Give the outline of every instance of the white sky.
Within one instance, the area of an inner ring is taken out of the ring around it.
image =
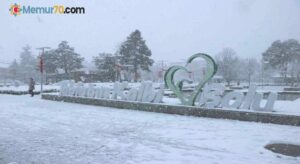
[[[9,62],[18,57],[22,47],[28,44],[34,48],[42,46],[49,46],[55,49],[61,41],[67,40],[74,49],[89,61],[100,52],[115,52],[119,46],[133,30],[138,29],[142,32],[142,35],[152,52],[152,58],[158,60],[179,61],[188,57],[195,53],[204,52],[213,55],[219,52],[225,47],[230,47],[236,50],[239,56],[243,57],[247,57],[251,56],[259,58],[262,52],[266,50],[271,43],[275,40],[285,40],[290,38],[294,38],[300,41],[300,0],[228,0],[224,1],[216,0],[22,0],[0,0],[0,62],[4,61]],[[87,14],[81,15],[41,15],[25,14],[15,17],[9,14],[9,8],[12,3],[17,3],[23,5],[29,5],[38,7],[47,6],[52,6],[56,4],[67,6],[84,6]],[[34,56],[39,53],[34,49]]]

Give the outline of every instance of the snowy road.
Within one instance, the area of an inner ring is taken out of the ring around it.
[[[300,164],[300,158],[291,157],[275,154],[263,148],[267,143],[274,141],[293,142],[300,143],[300,127],[285,126],[225,120],[179,116],[117,109],[48,101],[39,99],[38,97],[32,98],[25,96],[0,95],[0,163],[39,163],[63,164],[70,163],[144,163],[185,163],[238,164],[244,163],[255,164],[265,164],[269,163],[286,164]]]

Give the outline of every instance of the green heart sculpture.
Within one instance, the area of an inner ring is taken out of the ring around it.
[[[217,71],[217,66],[215,62],[212,57],[206,54],[202,53],[198,53],[193,55],[188,59],[186,64],[185,67],[181,66],[173,66],[169,68],[166,72],[164,76],[164,79],[165,83],[169,89],[173,91],[174,93],[180,100],[183,105],[187,105],[194,106],[196,99],[198,95],[202,90],[202,89],[207,82],[214,76]],[[204,77],[199,83],[196,87],[195,89],[190,96],[184,96],[182,90],[183,82],[191,82],[186,79],[180,81],[175,84],[174,80],[174,76],[177,71],[182,70],[188,72],[186,66],[191,63],[195,58],[203,58],[207,63],[208,68],[206,69]]]

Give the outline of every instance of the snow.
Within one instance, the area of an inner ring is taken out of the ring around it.
[[[101,163],[186,163],[201,163],[205,164],[216,163],[224,163],[237,164],[244,163],[269,164],[300,164],[300,158],[292,157],[276,154],[263,148],[267,144],[276,141],[292,143],[299,142],[300,134],[300,127],[266,124],[228,120],[201,118],[154,113],[109,108],[43,100],[39,97],[0,95],[0,163]]]
[[[28,91],[28,85],[23,85],[16,87],[17,86],[0,87],[0,90],[7,91]],[[54,85],[44,85],[43,88],[44,91],[47,90],[57,89],[58,91],[60,88],[60,86]],[[35,91],[40,91],[40,85],[35,85]]]
[[[298,115],[300,116],[300,97],[299,99],[292,101],[281,101],[277,100],[275,103],[274,110],[279,113],[283,114]]]

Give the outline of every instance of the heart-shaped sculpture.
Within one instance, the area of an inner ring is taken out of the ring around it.
[[[202,53],[198,53],[194,55],[193,55],[188,59],[186,64],[185,67],[181,66],[173,66],[169,68],[166,72],[164,76],[164,79],[165,83],[169,89],[173,91],[175,95],[179,98],[183,105],[188,105],[193,106],[195,103],[197,97],[206,83],[214,76],[217,71],[217,66],[215,62],[212,57],[206,54]],[[203,58],[207,63],[207,67],[208,67],[205,72],[204,78],[198,84],[195,89],[190,96],[184,96],[182,90],[183,82],[190,82],[186,79],[181,80],[175,84],[174,80],[174,76],[177,71],[182,70],[188,72],[187,68],[186,68],[188,64],[192,63],[192,61],[197,58]]]

